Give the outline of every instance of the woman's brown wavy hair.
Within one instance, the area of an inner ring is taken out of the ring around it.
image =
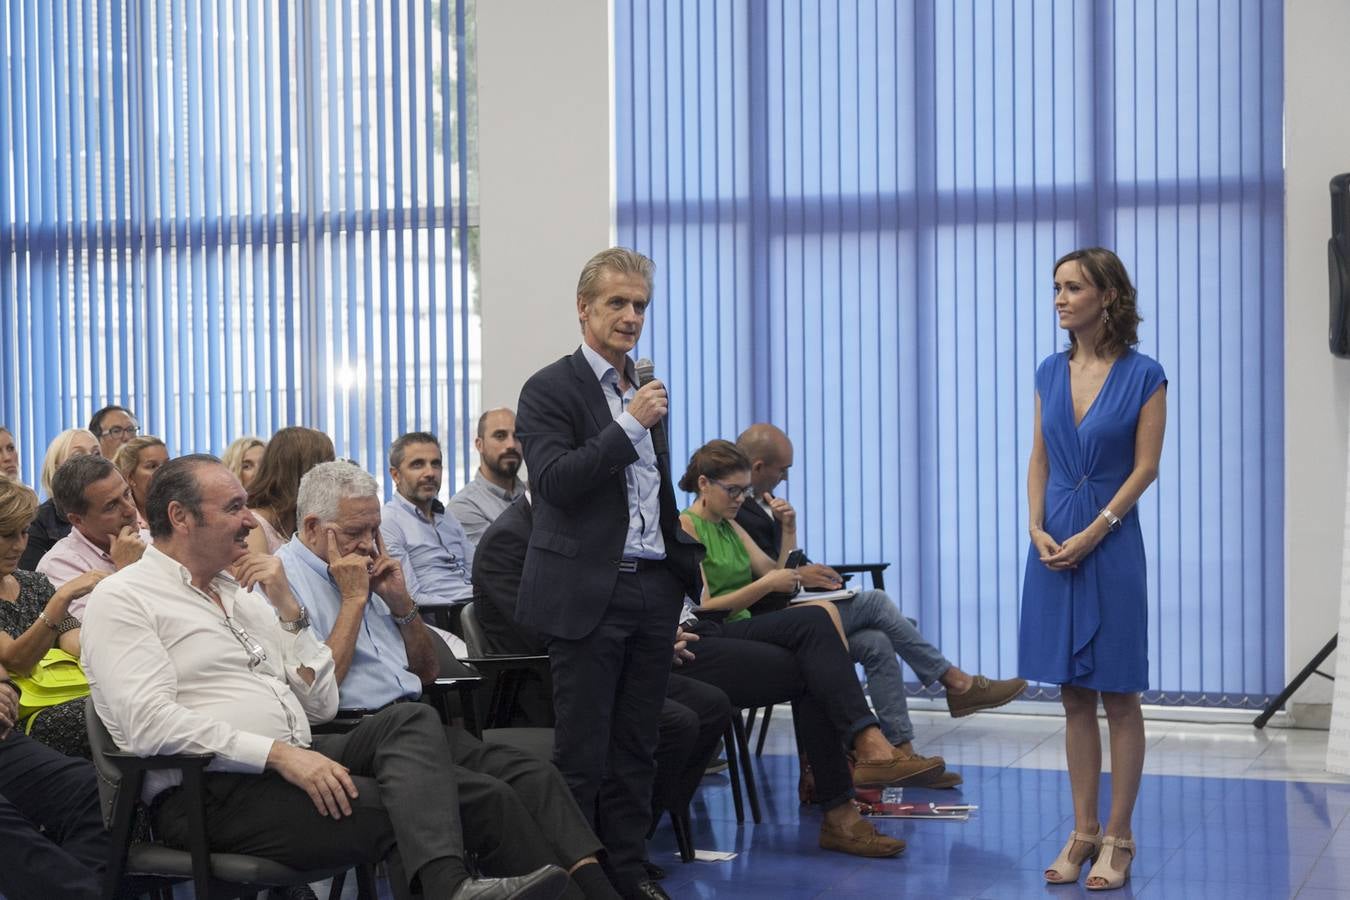
[[[1097,334],[1095,349],[1100,356],[1116,357],[1138,343],[1137,328],[1142,319],[1137,310],[1137,294],[1124,264],[1112,251],[1099,247],[1077,249],[1056,260],[1053,271],[1057,273],[1060,267],[1067,262],[1076,261],[1090,284],[1100,290],[1105,297],[1107,316]],[[1076,349],[1076,337],[1070,332],[1069,352],[1071,357]]]

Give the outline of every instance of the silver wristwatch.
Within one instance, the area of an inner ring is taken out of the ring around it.
[[[297,634],[310,626],[311,622],[306,609],[303,604],[299,604],[300,612],[299,616],[295,619],[290,621],[280,621],[280,626],[286,631],[293,634]]]
[[[1106,519],[1108,526],[1108,530],[1112,532],[1118,530],[1121,524],[1121,520],[1108,508],[1103,507],[1099,514]]]

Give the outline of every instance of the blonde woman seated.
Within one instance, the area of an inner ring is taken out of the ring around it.
[[[42,557],[59,541],[70,533],[72,526],[52,500],[53,489],[52,484],[56,472],[67,459],[80,455],[102,455],[98,438],[89,430],[81,428],[63,430],[47,447],[40,476],[40,483],[43,493],[48,499],[39,505],[32,523],[28,529],[28,543],[19,562],[19,570],[34,571]]]
[[[158,437],[148,435],[134,438],[121,445],[112,461],[130,487],[139,518],[139,528],[148,529],[145,507],[150,482],[158,468],[170,459],[167,448],[163,441]]]
[[[221,461],[239,480],[246,490],[250,487],[263,457],[267,442],[254,435],[244,435],[234,440],[221,456]]]
[[[7,426],[0,425],[0,478],[12,481],[19,481],[19,456],[13,434]]]

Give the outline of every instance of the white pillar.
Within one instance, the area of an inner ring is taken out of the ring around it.
[[[611,166],[610,10],[608,0],[479,0],[477,11],[482,348],[482,409],[515,405],[521,385],[536,369],[575,349],[581,340],[575,312],[575,286],[584,262],[609,244],[612,231]]]

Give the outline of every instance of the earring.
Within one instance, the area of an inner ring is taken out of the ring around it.
[[[1101,318],[1102,323],[1105,325],[1109,325],[1111,321],[1111,317],[1108,308],[1103,307]]]

